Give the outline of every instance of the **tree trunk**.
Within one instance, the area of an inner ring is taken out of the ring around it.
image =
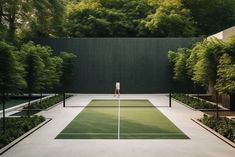
[[[211,95],[212,101],[216,102],[216,90],[215,91],[214,84],[211,82],[209,83],[208,90],[207,92],[208,94]],[[218,95],[217,95],[218,96]],[[218,99],[218,98],[217,99]],[[218,100],[217,100],[218,101]]]
[[[215,95],[215,91],[214,84],[211,82],[210,81],[208,88],[208,94],[216,96]]]
[[[2,121],[3,125],[3,134],[5,134],[6,127],[6,123],[5,112],[5,97],[6,96],[2,95],[2,99],[3,111],[3,123]]]
[[[42,102],[42,90],[40,93],[40,105]]]
[[[27,116],[30,117],[30,112],[29,114],[30,109],[29,108],[31,104],[31,92],[29,92],[28,95],[28,103],[27,112]]]
[[[219,113],[218,108],[219,110],[218,103],[218,92],[216,90],[216,117],[218,121],[219,115]]]

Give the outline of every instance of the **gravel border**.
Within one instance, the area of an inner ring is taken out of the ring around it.
[[[53,119],[49,118],[46,118],[46,120],[41,123],[24,134],[13,141],[1,149],[0,150],[0,155],[1,155],[11,148],[18,143],[28,136],[30,135],[37,130],[43,126],[47,123]]]

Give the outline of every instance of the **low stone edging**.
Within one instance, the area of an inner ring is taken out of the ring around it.
[[[207,126],[198,120],[193,118],[191,120],[193,121],[202,127],[216,136],[226,143],[234,148],[235,148],[235,143],[234,143],[223,136],[217,132]]]
[[[63,100],[51,106],[44,110],[41,111],[47,111],[53,108],[61,103],[63,103]],[[75,96],[73,95],[65,99],[66,101],[69,100]],[[66,107],[66,106],[65,105],[65,107]]]
[[[23,107],[28,105],[28,102],[26,102],[21,104],[20,104],[16,106],[14,106],[10,108],[5,109],[5,113],[8,113],[12,111],[17,110],[21,108],[23,108]],[[52,97],[54,95],[48,95],[44,97],[43,96],[42,100]],[[31,103],[33,103],[39,101],[40,101],[41,98],[37,98],[39,99],[32,100]],[[1,109],[0,113],[1,115],[3,111]]]
[[[182,105],[183,105],[188,108],[194,111],[197,111],[201,109],[196,109],[178,100],[172,97],[173,100]]]
[[[46,120],[30,130],[24,134],[13,141],[4,147],[0,149],[0,155],[1,155],[11,148],[18,143],[28,136],[30,135],[37,130],[43,126],[47,123],[52,120],[51,118],[47,118]]]
[[[55,107],[63,102],[64,101],[61,101],[45,109],[30,109],[30,111],[35,111],[33,110],[41,112],[42,111],[47,111]],[[21,109],[23,110],[18,110],[19,112],[23,111],[27,111],[29,109]],[[74,96],[74,95],[70,97],[65,100],[68,100]],[[17,117],[19,116],[14,116]]]
[[[216,109],[196,109],[178,100],[174,98],[171,98],[178,103],[179,103],[190,109],[194,111],[216,111]],[[218,109],[218,111],[228,111],[228,109]]]

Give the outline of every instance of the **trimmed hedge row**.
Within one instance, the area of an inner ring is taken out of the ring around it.
[[[42,100],[41,102],[39,101],[32,103],[29,107],[29,109],[37,109],[41,110],[46,109],[62,101],[63,99],[63,95],[59,94],[61,95],[58,95],[51,97],[47,99]],[[65,99],[66,97],[66,99],[72,96],[70,95],[66,95]],[[28,107],[24,107],[24,109],[28,109]]]
[[[206,115],[204,115],[204,117],[200,120],[201,122],[217,132],[226,138],[235,143],[235,121],[232,120],[224,117],[218,117],[218,119],[217,120],[216,116],[212,116],[210,117]]]
[[[209,103],[204,100],[202,100],[188,96],[184,94],[172,94],[172,97],[177,100],[195,109],[216,109],[217,107],[218,106]],[[221,109],[220,107],[219,109]]]
[[[4,147],[6,145],[13,141],[27,132],[38,125],[44,121],[45,121],[45,118],[41,116],[32,116],[34,117],[30,117],[10,118],[6,118],[6,129],[5,134],[3,134],[2,123],[2,119],[0,119],[0,149]]]

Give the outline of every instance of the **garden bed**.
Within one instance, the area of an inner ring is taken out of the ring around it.
[[[199,99],[189,96],[188,96],[184,94],[172,94],[172,98],[173,98],[191,107],[195,109],[202,110],[216,110],[217,108],[217,106],[208,102],[204,100]],[[220,110],[223,109],[219,107],[218,109]]]
[[[221,135],[229,140],[235,144],[235,121],[232,120],[225,117],[221,117],[211,116],[203,115],[205,116],[201,119],[199,121],[208,127]]]
[[[27,102],[28,100],[28,96],[9,96],[6,100],[5,105],[5,109],[13,107]],[[30,99],[33,100],[31,101],[41,98],[38,96],[34,96]],[[2,110],[2,106],[1,104],[0,110]]]
[[[60,102],[63,101],[63,95],[55,95],[57,96],[53,96],[47,99],[41,100],[43,101],[38,101],[33,103],[29,106],[24,107],[23,110],[46,110],[51,107]],[[73,95],[66,95],[65,99],[66,97],[66,99],[72,96]]]
[[[45,118],[41,116],[32,116],[34,117],[30,117],[10,118],[6,118],[6,130],[4,135],[3,131],[2,120],[4,119],[0,119],[0,129],[1,127],[0,134],[0,149],[7,145],[19,137],[23,135],[27,132],[41,123],[45,121]]]

